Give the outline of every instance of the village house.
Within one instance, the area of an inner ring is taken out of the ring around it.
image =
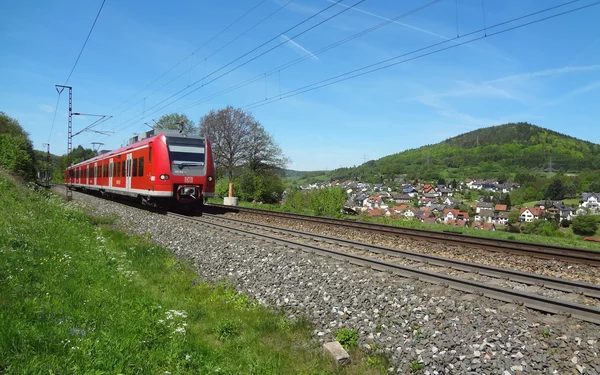
[[[494,208],[494,203],[490,202],[478,202],[475,208],[475,212],[480,214],[480,210],[483,209],[488,209],[493,210]]]
[[[381,208],[381,206],[383,202],[381,197],[375,196],[371,196],[364,200],[363,205],[365,207],[372,209],[377,208]]]
[[[423,194],[433,194],[437,193],[437,191],[435,187],[429,184],[425,184],[424,186],[423,184],[422,190]]]
[[[508,212],[504,211],[499,211],[493,215],[492,218],[491,222],[495,224],[502,225],[507,225],[508,223]]]
[[[467,227],[467,221],[463,220],[450,219],[445,222],[445,223],[450,226],[465,227]]]
[[[443,212],[443,217],[445,222],[447,222],[450,220],[468,221],[469,217],[468,213],[464,212],[462,212],[458,209],[454,209],[446,208]]]
[[[441,201],[441,202],[447,206],[451,206],[452,207],[457,206],[463,204],[463,201],[458,199],[456,199],[449,197],[447,197]]]
[[[494,215],[494,210],[489,208],[482,208],[478,210],[474,219],[475,221],[480,222],[490,223],[492,222],[492,218]]]
[[[503,212],[507,211],[507,205],[503,204],[496,204],[494,208],[494,210],[499,212]]]
[[[437,188],[437,192],[443,197],[449,197],[453,196],[453,192],[452,189],[447,188],[444,186],[438,186]]]
[[[476,223],[474,226],[475,229],[485,230],[492,231],[496,231],[496,228],[495,223],[491,222],[487,222],[483,223]]]
[[[404,211],[403,215],[407,218],[411,219],[414,218],[417,211],[417,209],[413,208],[412,208]]]
[[[418,194],[417,190],[414,187],[410,186],[406,186],[408,187],[403,187],[402,192],[403,194],[407,194],[408,195],[412,198],[418,195]]]
[[[582,194],[582,202],[580,206],[588,209],[594,211],[598,210],[598,209],[600,205],[600,193],[595,193],[585,192],[583,193]]]
[[[392,193],[390,199],[397,203],[409,203],[412,201],[412,197],[410,195],[406,194],[404,194]]]
[[[543,218],[544,210],[539,207],[523,207],[520,211],[520,220],[523,222],[529,222]]]

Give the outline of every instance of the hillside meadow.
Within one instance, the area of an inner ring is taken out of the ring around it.
[[[0,374],[62,374],[66,373],[109,374],[299,374],[307,375],[336,374],[380,374],[385,372],[385,359],[367,356],[355,349],[350,351],[355,364],[345,369],[336,369],[332,361],[322,355],[320,346],[311,340],[312,327],[306,320],[290,321],[281,314],[259,306],[227,285],[212,285],[200,279],[189,263],[173,256],[168,250],[154,245],[145,238],[131,237],[110,228],[114,219],[89,216],[71,204],[67,204],[50,192],[19,185],[4,173],[0,173],[0,349]]]

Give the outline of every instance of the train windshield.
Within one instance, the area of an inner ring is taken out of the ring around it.
[[[205,140],[196,138],[167,137],[167,144],[169,152],[169,158],[171,163],[181,166],[204,166],[205,162]]]

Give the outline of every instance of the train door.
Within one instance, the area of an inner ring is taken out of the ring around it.
[[[110,158],[109,163],[109,179],[108,186],[111,187],[113,186],[113,179],[114,169],[113,158]]]
[[[126,190],[128,193],[131,189],[131,181],[132,169],[131,171],[132,163],[132,155],[130,152],[126,157]]]

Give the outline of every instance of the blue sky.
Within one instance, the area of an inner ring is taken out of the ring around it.
[[[208,81],[286,40],[281,46],[203,87],[202,78],[317,12],[333,4],[333,0],[284,0],[162,1],[106,1],[95,28],[68,84],[73,86],[73,111],[114,116],[96,129],[116,131],[110,136],[84,132],[73,139],[74,145],[92,146],[90,142],[103,142],[105,150],[118,147],[134,133],[149,129],[144,124],[172,112],[183,112],[196,122],[209,111],[230,105],[244,108],[248,105],[377,62],[462,35],[562,3],[554,0],[483,0],[450,0],[443,0],[319,55],[315,51],[430,2],[420,1],[368,0],[290,41],[297,34],[357,2],[345,0],[301,26],[276,38],[273,42],[204,80]],[[249,109],[292,161],[288,167],[298,170],[335,169],[439,141],[474,129],[510,122],[524,121],[600,144],[600,4],[540,23],[493,36],[346,81]],[[17,119],[30,134],[36,150],[49,141],[52,153],[66,153],[67,129],[67,92],[62,93],[54,127],[50,133],[57,97],[54,84],[64,84],[100,6],[102,0],[71,0],[39,1],[1,1],[0,43],[3,53],[0,63],[0,110]],[[552,14],[595,2],[582,0],[535,17],[488,30],[487,34]],[[205,46],[193,53],[221,30],[260,2],[259,6]],[[259,80],[220,96],[211,95],[262,74]],[[74,133],[93,122],[93,117],[74,117]],[[478,33],[439,46],[444,48],[485,34]],[[309,57],[298,64],[283,70],[279,67],[304,55]],[[240,37],[248,29],[283,6],[277,13]],[[152,85],[148,85],[181,60],[185,60]],[[195,89],[192,93],[172,104],[168,103]],[[181,90],[181,94],[156,105]]]

